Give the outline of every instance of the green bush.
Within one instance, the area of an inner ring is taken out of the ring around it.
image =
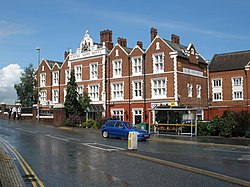
[[[211,129],[210,125],[211,126],[209,122],[198,122],[197,126],[198,124],[198,135],[201,136],[207,136],[211,135],[211,131],[210,127]]]
[[[83,127],[88,128],[90,128],[94,125],[95,121],[93,119],[89,119],[87,120],[83,123]]]
[[[245,137],[248,138],[250,138],[250,131],[246,131],[245,133]]]
[[[211,123],[211,127],[210,132],[211,134],[209,135],[214,136],[219,136],[221,132],[221,125],[223,122],[222,123],[222,118],[217,115],[217,116],[214,117],[212,122]]]
[[[242,110],[242,111],[236,113],[236,118],[237,124],[234,129],[233,134],[233,136],[244,136],[249,127],[250,121],[250,113],[247,111],[246,110]]]
[[[92,128],[96,129],[99,128],[99,123],[98,123],[92,119],[90,119],[86,120],[83,124],[83,127],[88,128]]]
[[[222,116],[221,132],[220,135],[226,137],[231,137],[233,134],[233,132],[236,126],[237,126],[236,117],[236,113],[232,111],[228,110],[226,112],[225,110]]]
[[[212,121],[211,126],[213,128],[211,131],[211,135],[228,137],[235,136],[233,137],[241,136],[245,135],[245,133],[249,127],[250,115],[247,111],[234,112],[229,110],[225,110],[227,111],[224,111],[222,116],[215,116]]]

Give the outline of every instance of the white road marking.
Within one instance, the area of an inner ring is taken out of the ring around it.
[[[110,152],[112,151],[125,150],[125,149],[118,147],[108,145],[95,143],[81,143],[82,145],[97,149]]]
[[[37,132],[35,131],[31,131],[19,128],[16,128],[16,129],[21,131],[35,134]]]
[[[212,151],[225,152],[238,153],[249,154],[250,152],[248,151],[238,151],[234,149],[230,149],[220,148],[210,147],[212,148],[205,148],[202,150]]]
[[[244,155],[239,158],[236,160],[249,160],[250,162],[250,155]]]
[[[70,141],[68,139],[55,136],[54,136],[47,134],[46,136],[56,139],[68,142]]]

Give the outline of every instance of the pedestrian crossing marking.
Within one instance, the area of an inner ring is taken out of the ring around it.
[[[125,150],[125,149],[118,147],[108,145],[96,143],[81,143],[82,145],[97,149],[110,152],[113,151]]]

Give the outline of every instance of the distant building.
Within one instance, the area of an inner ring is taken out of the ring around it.
[[[225,109],[226,110],[238,111],[245,110],[250,111],[249,103],[250,93],[250,74],[249,70],[250,60],[250,51],[241,51],[237,52],[234,52],[214,55],[209,66],[209,109],[207,114],[206,112],[206,118],[211,120],[215,115],[221,115]]]
[[[113,45],[111,30],[105,30],[100,32],[100,43],[95,43],[87,30],[76,52],[69,51],[65,53],[65,58],[64,62],[56,62],[43,59],[37,69],[41,104],[46,105],[63,104],[65,100],[67,84],[72,69],[74,69],[79,94],[87,92],[92,101],[93,110],[102,111],[104,116],[108,117],[115,117],[132,122],[137,124],[143,121],[151,123],[154,115],[154,108],[160,106],[168,106],[175,107],[184,106],[199,108],[199,118],[203,120],[203,109],[207,108],[208,102],[208,64],[204,58],[199,54],[195,45],[191,43],[187,46],[180,44],[180,37],[174,34],[171,35],[171,40],[164,39],[158,35],[155,28],[150,29],[151,43],[147,48],[143,48],[143,43],[139,40],[133,48],[128,48],[126,39],[118,37],[117,44]]]

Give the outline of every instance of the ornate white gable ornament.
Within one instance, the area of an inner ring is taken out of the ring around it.
[[[81,42],[80,47],[81,51],[89,51],[93,45],[93,39],[89,37],[91,36],[89,34],[87,29],[86,32],[82,41]]]

